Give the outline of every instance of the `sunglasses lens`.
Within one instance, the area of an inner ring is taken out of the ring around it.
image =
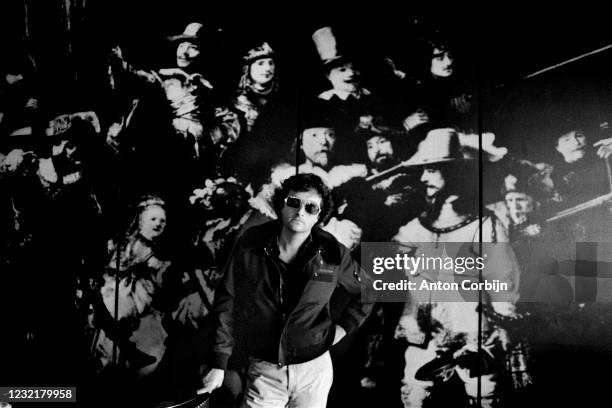
[[[305,208],[306,212],[311,215],[317,215],[319,212],[319,208],[316,204],[312,203],[306,203]]]
[[[299,209],[301,205],[301,201],[297,198],[293,197],[287,197],[286,201],[286,205],[291,208],[298,209]]]

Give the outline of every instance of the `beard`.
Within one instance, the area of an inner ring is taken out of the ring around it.
[[[380,172],[392,167],[397,164],[397,162],[392,156],[386,155],[382,155],[375,157],[375,158],[372,164],[372,167],[376,170]]]

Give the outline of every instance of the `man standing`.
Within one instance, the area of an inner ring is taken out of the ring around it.
[[[273,197],[274,208],[280,219],[247,230],[237,243],[225,269],[224,277],[216,292],[214,311],[216,324],[209,370],[203,380],[204,386],[199,393],[209,392],[221,386],[228,360],[236,343],[244,346],[249,357],[248,380],[243,403],[247,407],[283,407],[289,405],[299,407],[325,407],[333,376],[332,365],[328,350],[347,333],[361,325],[371,307],[360,302],[360,268],[352,259],[348,250],[329,234],[317,226],[329,218],[333,206],[329,189],[318,176],[311,174],[298,174],[284,181]],[[351,296],[345,308],[333,318],[330,310],[331,299],[342,292]]]

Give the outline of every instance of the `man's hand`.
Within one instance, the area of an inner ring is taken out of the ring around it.
[[[530,224],[523,229],[524,233],[528,236],[536,236],[540,234],[541,232],[541,226],[538,224]]]
[[[197,394],[211,393],[211,392],[220,387],[223,383],[224,378],[225,374],[224,370],[216,368],[211,368],[206,374],[203,378],[202,383],[203,381],[203,387],[197,390]]]
[[[338,343],[346,334],[346,332],[341,326],[337,325],[336,326],[334,340],[332,345],[334,345]]]
[[[471,95],[463,94],[461,96],[454,98],[451,99],[451,106],[456,110],[461,113],[467,113],[471,108],[472,102],[471,104],[471,99],[472,99]]]
[[[404,128],[409,131],[421,125],[429,122],[429,118],[426,112],[421,109],[419,109],[404,119],[403,124]]]
[[[600,140],[594,144],[594,147],[598,147],[597,154],[600,158],[607,158],[611,156],[612,156],[612,138],[607,138],[609,139],[604,139]]]

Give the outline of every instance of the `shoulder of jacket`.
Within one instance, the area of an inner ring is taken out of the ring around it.
[[[325,262],[336,265],[341,264],[343,257],[347,255],[347,249],[341,244],[337,240],[332,234],[316,226],[312,231],[313,237],[319,247],[319,250]]]
[[[249,228],[242,234],[237,243],[237,246],[246,249],[252,249],[262,247],[262,244],[266,242],[275,234],[278,227],[278,223],[274,221],[270,221],[263,224],[254,226]]]

